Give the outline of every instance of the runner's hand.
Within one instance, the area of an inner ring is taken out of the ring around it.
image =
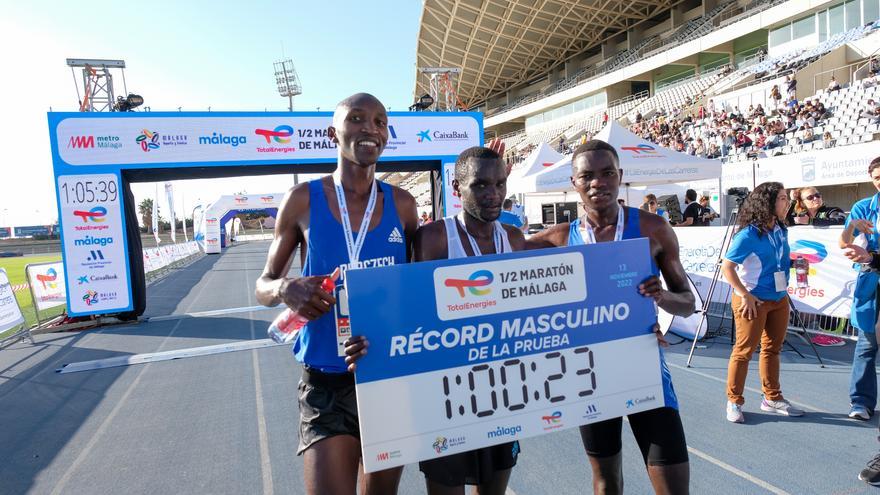
[[[345,348],[344,352],[346,353],[345,362],[348,367],[348,371],[354,373],[356,370],[356,362],[367,353],[367,349],[369,346],[369,341],[363,336],[354,336],[344,342]]]
[[[865,248],[855,244],[850,243],[846,245],[845,249],[843,254],[849,259],[854,262],[859,263],[867,263],[871,261],[872,257],[871,255]]]
[[[639,293],[644,296],[653,298],[655,302],[659,305],[663,298],[664,290],[658,276],[650,276],[641,283],[638,287]]]
[[[322,289],[321,285],[327,276],[309,276],[283,280],[279,289],[279,295],[282,300],[291,310],[296,311],[309,320],[314,320],[326,313],[335,305],[336,299],[330,294]]]
[[[750,293],[746,293],[743,297],[743,305],[741,311],[743,317],[747,320],[751,320],[757,317],[757,306],[762,303],[754,296]]]
[[[659,345],[662,347],[669,347],[670,344],[665,339],[665,337],[661,331],[659,324],[655,323],[653,329]]]

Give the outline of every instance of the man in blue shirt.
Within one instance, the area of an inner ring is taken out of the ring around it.
[[[508,198],[503,201],[502,208],[502,212],[498,220],[503,224],[507,224],[522,229],[523,225],[522,219],[512,211],[513,205],[512,199]]]
[[[845,255],[850,259],[861,264],[856,280],[851,311],[851,324],[860,331],[854,354],[850,385],[851,409],[848,417],[867,421],[873,414],[877,399],[877,379],[875,365],[878,348],[876,328],[878,318],[877,297],[880,264],[876,259],[879,246],[877,229],[878,211],[880,207],[880,193],[863,199],[854,204],[848,217],[839,241],[840,247],[845,248]],[[859,474],[859,479],[876,486],[880,486],[880,453],[878,453]],[[868,171],[875,188],[880,191],[880,156],[870,163]],[[861,234],[865,235],[867,242],[867,248],[853,244],[855,237]]]

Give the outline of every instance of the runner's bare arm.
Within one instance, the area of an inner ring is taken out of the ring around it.
[[[413,241],[415,237],[419,222],[415,198],[407,191],[393,185],[392,189],[395,205],[401,223],[404,229],[404,235],[407,244],[406,246],[407,260],[413,260]]]
[[[414,261],[427,261],[448,258],[445,222],[441,221],[437,221],[425,225],[419,228],[416,233],[414,245]]]
[[[507,233],[510,244],[513,251],[521,251],[526,249],[526,241],[523,232],[518,228],[511,225],[503,225],[503,227]]]
[[[680,260],[678,243],[676,235],[671,227],[663,218],[652,215],[643,215],[642,229],[652,241],[652,253],[664,278],[668,290],[663,289],[658,277],[654,276],[649,277],[639,285],[639,292],[643,295],[653,298],[662,309],[673,315],[686,316],[693,314],[695,307],[695,302],[693,294],[688,283],[686,274]]]
[[[324,276],[286,278],[297,247],[304,246],[305,235],[303,229],[308,227],[309,211],[309,186],[307,182],[296,186],[287,192],[280,205],[275,227],[275,238],[271,245],[264,270],[257,282],[255,294],[258,302],[266,306],[275,306],[282,303],[311,320],[319,317],[335,304],[335,298],[319,288]]]
[[[562,247],[568,245],[568,237],[570,226],[569,222],[556,225],[532,235],[529,239],[525,240],[525,249],[537,249],[553,247]]]

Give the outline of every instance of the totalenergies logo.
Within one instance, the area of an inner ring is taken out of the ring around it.
[[[261,197],[260,198],[261,202],[266,203],[272,203],[274,200],[274,196],[263,196]]]
[[[636,146],[624,146],[619,149],[624,150],[630,151],[636,155],[643,154],[656,154],[657,152],[655,147],[645,144],[641,144]]]
[[[214,218],[208,218],[205,222],[209,225],[214,225],[218,223],[218,219]]]
[[[141,134],[136,138],[136,143],[138,143],[143,152],[148,152],[151,150],[160,148],[159,141],[159,133],[154,131],[143,129]]]
[[[562,415],[561,411],[556,411],[549,415],[542,416],[542,420],[548,425],[553,424],[558,424],[562,419]]]
[[[470,275],[467,279],[456,279],[450,278],[445,280],[444,285],[448,287],[452,287],[458,290],[460,296],[465,298],[465,289],[467,288],[471,295],[478,296],[488,295],[491,291],[491,288],[479,289],[479,287],[485,287],[489,285],[493,282],[494,278],[493,274],[488,270],[478,270]]]
[[[248,200],[248,196],[236,196],[234,199],[235,203],[239,205],[246,204]]]
[[[36,277],[38,281],[42,284],[43,289],[49,288],[54,289],[58,286],[55,282],[57,278],[57,271],[53,268],[49,268],[45,274],[37,274]]]
[[[92,290],[88,290],[83,296],[83,301],[89,306],[93,305],[98,303],[98,293]]]
[[[822,262],[826,258],[828,253],[826,248],[821,242],[806,240],[798,240],[792,245],[792,249],[790,255],[791,260],[796,260],[799,256],[807,260],[811,265]]]
[[[266,138],[266,143],[271,143],[273,139],[275,143],[284,144],[289,144],[291,141],[290,137],[293,135],[294,131],[291,125],[279,125],[274,130],[262,129],[256,129],[255,133]]]
[[[97,223],[104,222],[106,219],[107,210],[105,207],[97,206],[88,211],[75,210],[72,215],[82,218],[83,222],[88,223],[90,219],[92,222]]]

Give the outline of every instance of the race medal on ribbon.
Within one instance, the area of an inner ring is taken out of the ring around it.
[[[334,308],[334,314],[336,326],[337,354],[341,357],[345,357],[345,343],[351,336],[351,329],[349,315],[349,310],[347,292],[344,286],[340,286],[336,297],[337,302]]]

